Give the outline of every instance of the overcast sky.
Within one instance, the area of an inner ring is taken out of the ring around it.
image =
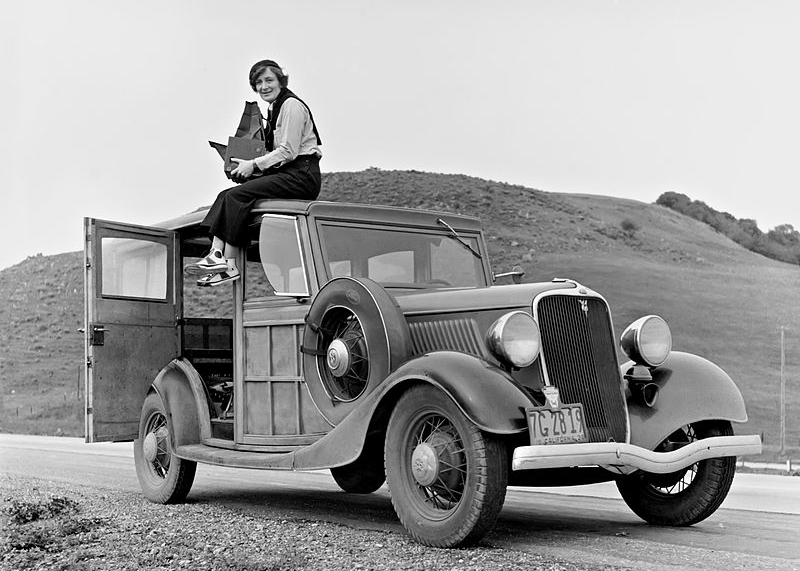
[[[250,65],[261,58],[276,59],[290,74],[290,87],[311,106],[323,140],[323,171],[353,171],[371,167],[465,174],[551,191],[602,194],[653,202],[664,191],[677,191],[741,218],[755,218],[763,231],[787,222],[800,230],[800,193],[797,164],[800,153],[800,1],[615,0],[425,1],[327,1],[97,0],[1,0],[0,63],[4,86],[0,93],[0,232],[5,246],[0,269],[37,253],[52,254],[81,249],[83,216],[147,224],[170,218],[209,203],[229,183],[207,139],[223,141],[234,132],[245,101],[256,99],[246,80]]]

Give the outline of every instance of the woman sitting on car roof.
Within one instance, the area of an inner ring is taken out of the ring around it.
[[[307,105],[288,88],[288,76],[274,60],[262,60],[253,65],[249,74],[249,82],[252,88],[271,107],[264,125],[266,154],[251,160],[232,158],[237,164],[230,177],[239,185],[220,192],[201,224],[210,228],[212,243],[210,252],[199,261],[186,267],[188,273],[204,275],[196,283],[201,286],[215,286],[240,279],[240,272],[235,263],[241,245],[247,245],[246,220],[255,202],[261,199],[316,199],[321,189],[321,176],[319,166],[321,155],[321,141],[311,112]]]

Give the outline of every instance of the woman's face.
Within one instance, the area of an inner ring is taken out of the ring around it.
[[[255,82],[255,90],[264,101],[268,103],[274,102],[280,93],[281,87],[278,79],[274,72],[269,68],[267,68],[259,74]]]

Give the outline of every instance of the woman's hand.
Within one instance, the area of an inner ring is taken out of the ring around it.
[[[235,182],[240,182],[249,178],[253,175],[255,168],[255,162],[252,160],[234,158],[230,159],[238,165],[231,171],[231,177]]]

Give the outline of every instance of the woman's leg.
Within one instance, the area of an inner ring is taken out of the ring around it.
[[[208,274],[219,273],[219,275],[207,275],[198,281],[198,285],[216,285],[239,278],[239,271],[236,267],[235,261],[242,246],[248,245],[247,219],[252,208],[257,201],[263,199],[292,199],[313,200],[318,196],[321,186],[321,178],[317,157],[302,157],[283,168],[220,192],[201,225],[208,226],[213,237],[211,253],[197,264],[198,269],[208,269]],[[227,266],[222,267],[223,260]]]
[[[289,199],[312,200],[318,196],[321,184],[318,163],[318,159],[302,157],[279,170],[251,180],[221,192],[212,206],[202,224],[210,228],[210,234],[221,239],[226,243],[235,246],[247,246],[246,226],[247,219],[252,208],[257,201],[263,199]]]
[[[225,243],[223,251],[225,258],[235,260],[239,254],[240,248],[231,244]]]

